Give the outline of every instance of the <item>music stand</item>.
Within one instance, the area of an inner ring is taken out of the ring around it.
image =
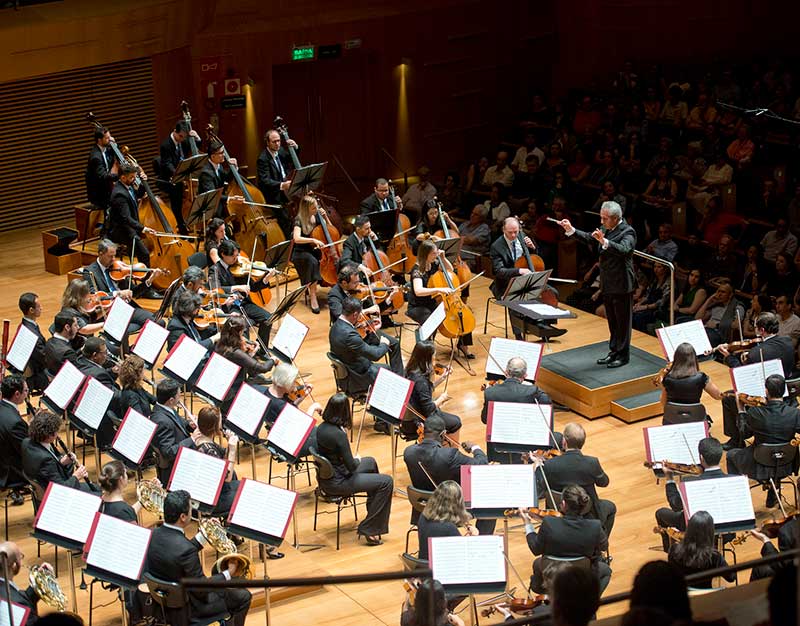
[[[288,286],[287,269],[290,262],[294,245],[294,241],[290,239],[287,241],[282,241],[266,249],[266,240],[264,243],[265,250],[264,259],[266,266],[276,269],[284,278],[284,298],[288,293]],[[280,282],[276,276],[276,286],[279,295]]]
[[[174,185],[182,183],[188,179],[194,174],[202,170],[208,161],[208,155],[204,154],[197,155],[188,157],[182,160],[177,166],[174,174],[169,182]]]
[[[387,242],[393,239],[397,231],[397,221],[398,209],[393,210],[381,211],[376,211],[365,214],[370,220],[372,232],[375,232],[381,242]]]
[[[205,229],[205,223],[216,215],[224,190],[220,188],[196,195],[189,212],[189,217],[186,222],[187,226],[192,225],[201,218]]]
[[[295,169],[292,173],[290,186],[286,193],[287,197],[292,198],[296,196],[318,188],[321,184],[327,165],[327,161],[322,163],[312,164]]]
[[[538,299],[546,287],[552,270],[547,270],[539,272],[532,272],[523,276],[516,277],[510,281],[503,298],[506,301],[521,301],[534,300]]]
[[[270,324],[273,325],[279,321],[296,305],[298,300],[304,293],[308,289],[308,285],[305,285],[287,294],[276,307],[270,318]]]
[[[460,256],[461,246],[461,238],[457,236],[456,238],[442,239],[436,242],[437,248],[444,250],[446,259],[452,264],[455,265],[456,259]]]

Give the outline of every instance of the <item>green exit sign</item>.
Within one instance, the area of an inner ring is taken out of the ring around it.
[[[314,59],[315,55],[315,48],[312,44],[307,46],[298,46],[293,48],[292,53],[292,61],[298,61]]]

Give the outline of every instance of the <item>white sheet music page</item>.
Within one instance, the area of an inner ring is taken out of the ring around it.
[[[132,349],[133,353],[145,360],[148,364],[152,365],[157,361],[169,335],[169,331],[152,320],[147,319]]]
[[[63,410],[67,407],[86,377],[81,371],[69,361],[65,361],[59,371],[44,391],[45,395]]]
[[[536,505],[535,496],[535,466],[525,464],[513,465],[491,465],[465,465],[461,467],[461,484],[466,486],[464,493],[465,500],[470,500],[470,509],[488,509],[529,508]]]
[[[85,543],[93,524],[95,515],[101,504],[101,498],[96,495],[52,482],[48,486],[39,509],[34,525],[36,529],[48,532],[81,543]]]
[[[132,408],[128,408],[127,412],[117,431],[112,444],[112,448],[130,460],[133,464],[140,464],[152,440],[157,429],[157,424]]]
[[[266,440],[282,450],[296,456],[308,437],[316,422],[313,418],[288,402],[281,411],[273,425],[270,429]]]
[[[309,331],[309,327],[304,324],[292,316],[288,312],[284,317],[276,333],[272,342],[272,347],[290,359],[294,360],[303,342]]]
[[[446,313],[443,301],[434,309],[428,318],[419,328],[420,340],[424,341],[428,340],[445,319]]]
[[[683,481],[679,487],[684,499],[685,507],[685,516],[687,520],[697,511],[706,511],[713,517],[715,525],[741,521],[755,520],[755,517],[750,489],[747,476],[741,475],[710,479]]]
[[[11,606],[13,625],[16,626],[24,626],[27,622],[28,616],[30,613],[30,609],[14,602],[11,602]],[[9,626],[9,619],[8,604],[5,600],[0,598],[0,626]]]
[[[169,353],[164,363],[164,367],[172,372],[185,381],[190,379],[192,374],[205,356],[207,351],[203,346],[184,334],[173,347]]]
[[[535,381],[542,355],[542,344],[493,337],[488,351],[492,356],[487,358],[486,373],[505,376],[504,370],[509,360],[514,357],[520,357],[524,359],[527,365],[526,381]]]
[[[737,367],[731,369],[730,373],[734,390],[738,393],[743,393],[754,396],[765,397],[766,392],[765,387],[765,382],[766,378],[773,374],[784,375],[782,362],[778,359],[773,359],[762,362],[758,362]],[[785,390],[784,397],[788,394],[788,390]]]
[[[226,416],[228,421],[252,436],[256,436],[262,424],[263,417],[270,402],[270,398],[245,382],[239,389]]]
[[[700,464],[698,448],[699,441],[708,436],[708,429],[707,422],[705,421],[649,427],[643,428],[643,432],[646,455],[646,459],[651,462],[669,461],[675,463]]]
[[[684,342],[689,343],[694,347],[696,354],[701,355],[712,350],[708,336],[701,320],[692,320],[687,322],[666,327],[656,329],[657,336],[660,342],[663,353],[668,361],[672,361],[676,347]]]
[[[89,376],[86,380],[82,390],[76,402],[73,412],[76,417],[90,427],[96,430],[104,417],[113,398],[114,390],[105,386],[95,379]]]
[[[274,537],[284,538],[298,497],[297,493],[255,480],[244,478],[240,483],[229,517],[229,523],[253,530],[260,533]]]
[[[380,368],[367,401],[368,406],[383,412],[394,418],[401,419],[404,413],[413,388],[413,382],[392,372],[386,368]]]
[[[226,396],[241,368],[240,366],[234,363],[220,354],[215,352],[210,357],[196,383],[197,388],[207,393],[216,400],[222,401]]]
[[[6,356],[6,361],[17,370],[24,373],[31,355],[37,343],[38,337],[34,332],[27,328],[24,324],[20,324],[18,327]]]
[[[168,487],[169,492],[183,489],[188,491],[193,499],[210,506],[216,505],[224,481],[227,474],[228,461],[214,457],[186,447],[180,447],[173,468]]]
[[[86,563],[130,580],[140,580],[144,562],[151,536],[151,529],[144,527],[98,512],[95,519],[86,548]]]
[[[521,303],[520,306],[540,316],[557,317],[565,317],[570,315],[570,311],[557,308],[547,304],[541,303]]]
[[[457,585],[502,582],[506,580],[505,563],[503,552],[503,537],[499,535],[486,535],[482,536],[434,537],[429,539],[429,559],[434,578],[438,580],[444,585]]]
[[[522,444],[534,446],[556,446],[551,434],[552,426],[552,404],[521,403],[490,401],[487,413],[487,440],[496,443]]]
[[[105,322],[103,327],[103,331],[119,342],[123,340],[134,312],[134,307],[119,297],[116,297],[107,313]]]

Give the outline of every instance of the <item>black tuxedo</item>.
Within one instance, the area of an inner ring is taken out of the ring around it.
[[[180,144],[180,151],[172,139],[172,132],[160,145],[159,151],[160,155],[160,163],[159,178],[163,181],[170,181],[181,161],[191,155],[191,149],[188,138]],[[159,187],[169,195],[171,208],[180,229],[185,228],[182,210],[184,183],[173,184],[169,182],[160,182]],[[194,143],[201,143],[198,139]]]
[[[503,235],[494,241],[490,247],[489,253],[495,278],[490,287],[491,292],[496,299],[502,299],[510,281],[514,278],[521,275],[520,269],[515,267],[515,260],[512,254],[509,243]],[[531,253],[535,253],[535,249],[531,250]]]
[[[270,314],[264,309],[256,304],[247,296],[239,301],[240,304],[223,307],[226,312],[240,308],[247,316],[252,324],[259,327],[258,333],[261,340],[265,345],[269,345],[269,339],[271,327],[269,322]],[[238,283],[228,267],[226,267],[221,259],[209,269],[209,283],[212,289],[219,287],[227,294],[233,293],[231,288]],[[256,281],[251,279],[250,287],[253,292],[268,288],[268,284],[261,280]]]
[[[232,179],[230,171],[226,171],[222,166],[217,170],[212,162],[209,160],[201,171],[198,177],[198,184],[197,193],[200,194],[221,188]],[[226,215],[226,209],[228,198],[227,194],[223,191],[217,211],[216,216],[221,218]]]
[[[117,283],[106,273],[97,260],[96,260],[84,268],[84,273],[93,290],[106,291],[109,295],[127,288],[127,280],[121,284]],[[134,309],[128,329],[128,334],[139,331],[148,319],[156,321],[153,314],[140,306],[134,299],[128,302]],[[131,282],[131,289],[134,298],[142,296],[149,288],[145,281]],[[163,326],[164,322],[159,320],[158,323]]]
[[[38,483],[44,490],[52,482],[76,489],[91,492],[96,491],[90,485],[74,477],[71,470],[60,463],[58,459],[42,445],[33,441],[29,438],[25,438],[21,445],[22,468],[26,476]]]
[[[114,421],[120,419],[120,416],[114,411],[114,407],[118,404],[119,388],[116,381],[116,375],[110,370],[95,363],[81,354],[78,360],[78,369],[85,374],[94,378],[106,387],[115,391],[116,403],[113,399],[106,414],[101,421],[97,430],[96,436],[98,445],[103,449],[110,446],[116,432],[116,427]],[[112,414],[113,420],[108,414]]]
[[[114,389],[119,389],[116,380],[116,376],[111,370],[97,364],[81,354],[78,358],[77,368],[85,374],[94,378],[106,387]]]
[[[288,179],[294,170],[294,166],[290,155],[285,148],[281,147],[277,154],[277,158],[280,163],[280,168],[268,149],[264,149],[260,154],[257,160],[257,185],[265,197],[265,202],[269,204],[285,205],[290,201],[285,192],[280,189],[281,183]],[[292,228],[288,213],[284,207],[280,209],[273,209],[273,213],[276,218],[281,229],[286,237],[290,237]]]
[[[9,588],[12,602],[21,605],[30,609],[26,622],[26,626],[34,626],[39,619],[37,606],[39,598],[35,590],[30,586],[23,590],[10,583]],[[6,600],[5,589],[5,585],[3,581],[2,574],[0,574],[0,598]]]
[[[118,174],[111,174],[111,169],[116,161],[115,155],[109,146],[104,151],[96,144],[91,149],[85,173],[85,182],[88,201],[97,207],[107,210],[109,206],[112,185],[118,180]]]
[[[399,347],[399,343],[392,347],[382,343],[372,345],[364,341],[352,325],[340,317],[331,327],[329,333],[330,350],[338,358],[345,363],[350,377],[349,383],[351,390],[366,390],[374,381],[377,375],[379,365],[375,363],[388,353],[390,358],[390,367],[395,374],[403,375],[402,359]]]
[[[157,424],[157,429],[154,436],[153,445],[158,451],[158,476],[163,485],[167,485],[181,441],[191,436],[187,422],[172,411],[162,406],[157,404],[150,415],[150,420]]]
[[[629,359],[632,324],[632,296],[636,283],[633,262],[633,254],[636,244],[636,231],[624,221],[620,221],[614,228],[604,234],[608,244],[605,250],[589,233],[576,229],[574,235],[598,251],[601,289],[605,306],[610,334],[609,351],[623,359]]]
[[[0,402],[0,458],[0,485],[6,485],[10,481],[19,482],[24,479],[17,469],[21,467],[21,451],[22,441],[28,437],[28,425],[22,418],[16,406],[9,401],[4,400]]]
[[[145,226],[141,223],[138,208],[138,199],[145,194],[144,183],[131,195],[129,188],[118,180],[112,189],[110,201],[108,224],[107,228],[109,239],[118,244],[126,244],[129,248],[133,246],[132,254],[141,262],[148,266],[150,265],[150,253],[141,240],[141,235]]]
[[[339,265],[340,268],[347,263],[353,263],[357,265],[361,265],[368,246],[366,239],[359,241],[357,234],[353,232],[345,241],[342,246],[342,252]]]
[[[686,527],[683,504],[677,485],[674,481],[668,481],[665,487],[665,493],[669,506],[660,508],[656,511],[655,516],[658,526],[664,528],[673,527],[683,531]],[[726,475],[720,468],[714,469],[705,469],[702,474],[695,476],[687,476],[681,478],[684,481],[711,479],[723,477]],[[662,534],[662,542],[664,551],[669,552],[670,539]]]
[[[54,336],[46,341],[45,346],[45,364],[48,371],[53,375],[57,374],[64,362],[69,361],[77,367],[79,354],[72,346],[70,342]]]
[[[391,195],[384,201],[379,200],[374,191],[371,195],[363,199],[360,203],[361,215],[377,211],[392,210],[396,209],[394,201],[391,197]]]
[[[585,455],[579,450],[570,449],[558,456],[545,461],[543,469],[551,490],[560,491],[567,485],[576,484],[584,488],[592,500],[592,507],[591,516],[600,520],[606,535],[610,536],[615,521],[616,507],[613,502],[606,500],[600,500],[595,487],[607,487],[610,481],[608,476],[603,470],[598,459],[594,457]],[[539,470],[537,475],[538,494],[546,493],[546,486]]]
[[[179,316],[173,316],[167,325],[167,329],[169,332],[167,339],[167,344],[168,350],[171,350],[181,336],[185,335],[199,343],[209,350],[213,348],[213,344],[210,337],[215,333],[209,329],[199,329],[195,326],[193,321],[188,323],[185,319]]]
[[[163,580],[176,582],[183,578],[205,578],[199,554],[201,546],[196,539],[189,540],[180,529],[161,525],[153,530],[145,561],[145,571]],[[219,614],[229,611],[233,614],[233,622],[235,626],[243,626],[250,605],[251,593],[244,589],[229,589],[222,592],[197,590],[188,592],[190,618],[197,618]],[[225,581],[225,576],[220,573],[208,578],[218,581]],[[175,618],[168,615],[167,619],[168,623],[175,623]]]
[[[787,443],[800,431],[800,411],[797,407],[788,405],[782,400],[769,400],[765,406],[748,407],[740,416],[740,436],[742,440],[753,437],[753,442],[751,446],[729,450],[727,454],[727,466],[729,474],[743,474],[755,480],[768,480],[772,475],[771,469],[755,462],[754,455],[755,445]],[[782,478],[791,474],[796,467],[796,462],[794,467],[786,465],[776,478]]]
[[[29,389],[34,390],[43,390],[49,383],[46,372],[46,355],[45,350],[46,340],[37,323],[35,323],[23,318],[20,323],[37,335],[38,338],[27,365],[30,370],[30,374],[27,378]]]

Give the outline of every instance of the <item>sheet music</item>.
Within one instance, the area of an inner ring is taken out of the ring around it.
[[[284,317],[276,333],[272,343],[272,347],[291,359],[294,360],[303,342],[309,331],[309,327],[296,319],[288,312]]]
[[[215,352],[211,356],[208,361],[196,383],[197,388],[207,393],[215,399],[222,401],[226,396],[237,375],[242,368],[223,356]]]
[[[118,429],[112,444],[112,448],[130,460],[134,464],[140,463],[149,446],[157,428],[157,424],[132,408],[128,408],[126,415]]]
[[[74,415],[88,426],[96,430],[99,426],[108,409],[114,395],[114,390],[105,386],[95,379],[91,377],[87,377],[86,381],[73,411]]]
[[[85,543],[91,529],[95,515],[101,504],[101,500],[99,496],[52,482],[50,482],[33,527],[81,543]]]
[[[514,357],[520,357],[524,359],[527,365],[526,380],[535,381],[542,355],[542,344],[495,337],[491,340],[489,351],[493,358],[487,356],[486,373],[505,376],[505,372],[498,367],[498,363],[503,368],[507,367],[508,360]]]
[[[284,538],[289,521],[292,514],[298,497],[297,493],[255,480],[245,478],[240,483],[238,492],[228,522],[274,537]]]
[[[524,444],[534,446],[556,446],[551,435],[552,425],[552,405],[547,404],[503,402],[489,401],[487,425],[487,440],[496,443],[503,443]]]
[[[30,612],[28,608],[12,601],[11,604],[12,618],[14,626],[24,626],[27,622],[27,618]],[[0,626],[9,626],[8,602],[0,597]]]
[[[169,331],[152,320],[148,319],[145,323],[132,350],[133,353],[139,356],[149,364],[152,365],[157,361],[169,335]]]
[[[643,428],[643,433],[647,460],[652,462],[669,461],[676,463],[699,464],[699,456],[698,447],[699,441],[708,436],[707,423],[705,421],[693,422]]]
[[[503,537],[499,535],[488,535],[484,536],[436,537],[430,539],[429,559],[434,578],[440,581],[443,585],[474,584],[496,582],[504,582],[506,578],[503,550]]]
[[[689,343],[694,347],[696,354],[701,355],[712,350],[708,336],[701,320],[693,320],[683,323],[655,329],[666,359],[669,361],[673,360],[675,350],[677,346],[684,342]]]
[[[186,447],[180,447],[178,453],[168,487],[169,492],[183,489],[188,491],[193,499],[210,506],[216,505],[220,490],[227,473],[227,460],[216,458]]]
[[[445,319],[446,315],[445,307],[442,301],[432,312],[428,318],[419,328],[420,340],[427,341],[438,328]]]
[[[263,417],[271,399],[247,383],[243,383],[239,389],[227,414],[227,420],[248,434],[255,436],[261,427]]]
[[[535,469],[533,465],[520,464],[516,465],[474,465],[462,466],[462,474],[469,473],[469,481],[470,509],[488,509],[529,508],[536,505],[535,492]]]
[[[565,317],[570,316],[570,311],[566,310],[563,310],[553,306],[541,303],[520,303],[521,307],[538,315],[545,316]]]
[[[37,335],[23,324],[20,324],[18,328],[15,336],[6,356],[6,361],[12,366],[20,372],[24,372],[38,339]]]
[[[205,356],[208,351],[204,347],[184,334],[173,347],[164,363],[164,367],[172,372],[183,380],[188,381],[195,370]]]
[[[734,389],[738,393],[744,393],[755,396],[765,397],[766,393],[765,386],[765,382],[766,378],[773,374],[784,375],[782,362],[778,359],[771,359],[763,362],[759,361],[755,363],[740,366],[730,369]],[[784,390],[784,398],[788,394],[788,390]]]
[[[685,481],[681,483],[680,489],[685,497],[685,513],[687,520],[696,512],[702,510],[706,511],[713,517],[715,525],[741,521],[755,520],[755,516],[747,477],[742,475],[710,479]]]
[[[134,312],[134,308],[120,297],[116,297],[107,313],[105,322],[103,327],[103,331],[119,342],[123,340]]]
[[[315,419],[288,402],[281,411],[278,417],[268,433],[267,440],[284,451],[294,455],[299,451],[310,433],[315,423]]]
[[[86,377],[80,370],[69,361],[65,361],[59,371],[44,391],[44,394],[56,404],[62,410],[66,408],[83,382]]]
[[[368,406],[381,411],[397,419],[401,419],[405,411],[406,405],[413,389],[413,382],[402,377],[385,368],[380,368],[367,401]]]
[[[142,567],[151,537],[151,529],[144,527],[104,514],[98,513],[92,530],[86,563],[130,580],[139,581]],[[124,545],[124,550],[119,548]]]

